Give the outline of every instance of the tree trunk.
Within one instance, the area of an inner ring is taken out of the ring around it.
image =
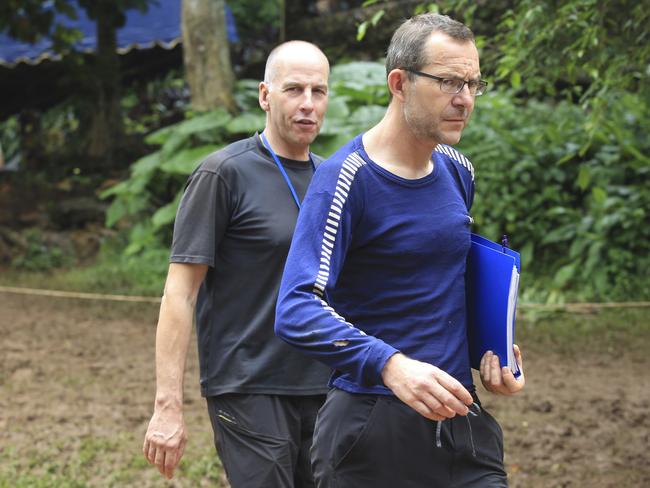
[[[120,75],[119,56],[117,52],[117,44],[115,18],[115,14],[112,10],[101,13],[97,17],[96,21],[97,43],[97,51],[95,59],[93,78],[96,105],[93,110],[90,127],[88,153],[91,158],[98,160],[104,164],[112,165],[115,152],[121,143],[123,132],[120,101]],[[110,2],[102,2],[106,9],[113,9]]]
[[[237,109],[233,97],[234,77],[230,57],[226,28],[224,0],[182,0],[182,11],[183,50],[185,71],[191,94],[191,102],[194,109],[199,110],[207,110],[223,107],[234,113]]]

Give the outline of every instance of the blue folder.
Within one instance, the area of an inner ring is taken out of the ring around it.
[[[466,281],[468,320],[468,337],[471,368],[479,369],[481,359],[486,351],[491,350],[499,357],[501,366],[508,366],[517,378],[521,373],[515,359],[513,349],[515,325],[515,316],[520,268],[520,257],[519,253],[476,234],[472,234],[467,266]]]

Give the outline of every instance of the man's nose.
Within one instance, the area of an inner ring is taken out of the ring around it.
[[[301,111],[309,112],[313,110],[314,106],[312,91],[310,89],[306,89],[303,94],[300,106]]]
[[[455,94],[452,100],[452,104],[456,106],[462,106],[468,109],[472,108],[476,97],[471,94],[469,89],[469,85],[466,83],[463,87],[459,93]]]

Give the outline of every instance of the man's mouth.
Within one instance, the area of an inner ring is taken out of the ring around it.
[[[295,122],[300,125],[306,127],[312,126],[316,125],[316,122],[314,120],[308,119],[297,119]]]

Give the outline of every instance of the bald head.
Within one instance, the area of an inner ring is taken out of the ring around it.
[[[314,44],[304,41],[288,41],[277,46],[272,50],[267,59],[264,76],[264,82],[268,85],[275,81],[284,64],[288,61],[302,59],[311,61],[322,62],[326,65],[329,73],[329,62],[323,52]]]

